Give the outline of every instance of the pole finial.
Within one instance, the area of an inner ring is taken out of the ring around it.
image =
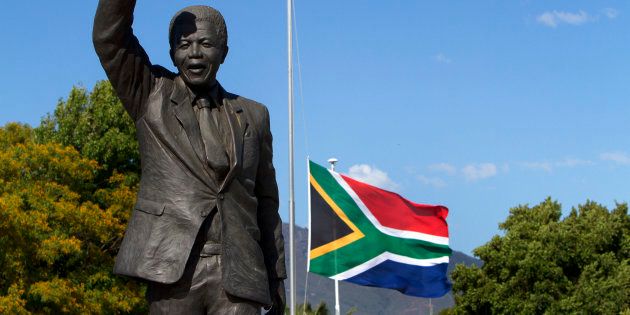
[[[331,170],[334,171],[335,171],[335,165],[338,161],[338,159],[333,157],[331,159],[330,157],[327,161],[330,165]]]

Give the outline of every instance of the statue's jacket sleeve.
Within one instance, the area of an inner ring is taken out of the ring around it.
[[[135,120],[139,119],[146,109],[146,102],[154,84],[155,78],[159,71],[157,68],[153,68],[148,56],[133,33],[132,28],[133,16],[136,0],[100,0],[94,22],[93,35],[93,43],[102,65],[110,81],[130,116]]]
[[[136,0],[100,0],[94,22],[93,39],[96,51],[111,83],[129,114],[135,121],[140,150],[142,173],[138,197],[116,259],[114,273],[162,283],[173,283],[181,278],[199,228],[211,208],[218,207],[222,222],[223,262],[222,266],[223,286],[228,293],[267,305],[271,303],[268,281],[278,281],[286,278],[281,220],[278,214],[278,192],[272,160],[272,143],[268,109],[261,104],[226,92],[225,102],[240,123],[241,131],[233,133],[237,139],[239,156],[233,178],[223,186],[213,182],[199,156],[200,132],[185,86],[180,77],[162,67],[153,65],[132,31],[133,13]]]
[[[287,279],[284,257],[284,241],[282,233],[282,221],[278,214],[279,200],[275,173],[275,169],[272,162],[272,135],[270,131],[270,121],[269,112],[265,106],[261,125],[263,130],[260,148],[260,159],[256,178],[255,193],[258,199],[258,223],[262,231],[262,244],[270,279]]]

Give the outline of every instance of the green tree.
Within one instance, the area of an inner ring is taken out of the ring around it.
[[[31,312],[49,314],[87,314],[142,313],[147,310],[140,285],[132,281],[112,275],[113,259],[123,235],[129,214],[135,200],[136,185],[129,183],[123,175],[114,171],[103,185],[95,185],[96,176],[103,173],[103,167],[96,161],[83,156],[73,146],[64,146],[58,143],[38,143],[34,141],[34,132],[29,126],[12,123],[0,128],[0,314],[26,314]]]
[[[565,218],[561,219],[561,205],[549,198],[535,207],[519,206],[511,209],[509,217],[499,226],[504,232],[504,236],[495,236],[486,244],[473,251],[484,263],[482,267],[458,265],[452,274],[454,294],[456,305],[443,313],[450,314],[617,314],[630,311],[630,221],[627,204],[619,204],[611,211],[596,203],[589,201],[570,212]]]
[[[328,309],[325,303],[324,302],[320,302],[314,310],[310,303],[300,304],[296,306],[296,314],[311,315],[328,315],[329,313]],[[287,305],[285,309],[285,314],[289,314],[290,310]]]
[[[101,167],[96,175],[96,182],[100,185],[106,184],[108,178],[116,172],[124,174],[131,180],[137,180],[140,168],[138,146],[135,136],[135,125],[124,109],[109,81],[101,81],[96,84],[90,93],[83,87],[73,87],[66,100],[59,101],[54,112],[43,118],[39,127],[35,128],[36,142],[41,143],[55,142],[67,146],[71,146],[80,152],[82,156],[97,161]]]
[[[300,304],[296,306],[296,314],[311,315],[326,315],[330,314],[327,305],[322,301],[313,309],[310,303]],[[354,307],[348,311],[345,315],[351,315],[356,312],[356,308]],[[289,314],[290,310],[288,306],[285,309],[285,314]]]

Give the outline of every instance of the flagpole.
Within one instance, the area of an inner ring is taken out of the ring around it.
[[[335,287],[335,315],[340,315],[340,303],[339,284],[339,280],[335,279],[334,281]],[[330,170],[334,172],[335,170],[335,165],[338,161],[339,160],[335,158],[332,158],[328,159],[328,163],[330,163]]]
[[[296,311],[296,290],[295,267],[295,244],[294,239],[295,214],[294,191],[294,132],[293,79],[293,55],[292,51],[293,45],[292,39],[293,39],[292,29],[293,19],[293,0],[287,0],[287,29],[288,51],[288,100],[289,132],[289,222],[289,236],[290,268],[289,272],[290,286],[289,290],[290,294],[290,315],[295,315]]]
[[[339,280],[334,279],[335,289],[335,315],[340,315],[340,305],[339,284]]]

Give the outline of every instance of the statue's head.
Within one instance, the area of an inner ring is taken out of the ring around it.
[[[172,18],[169,29],[170,54],[174,64],[178,69],[183,79],[189,87],[202,90],[210,87],[215,83],[217,71],[226,58],[228,52],[227,39],[227,28],[223,17],[216,9],[206,6],[190,6],[181,10]]]

